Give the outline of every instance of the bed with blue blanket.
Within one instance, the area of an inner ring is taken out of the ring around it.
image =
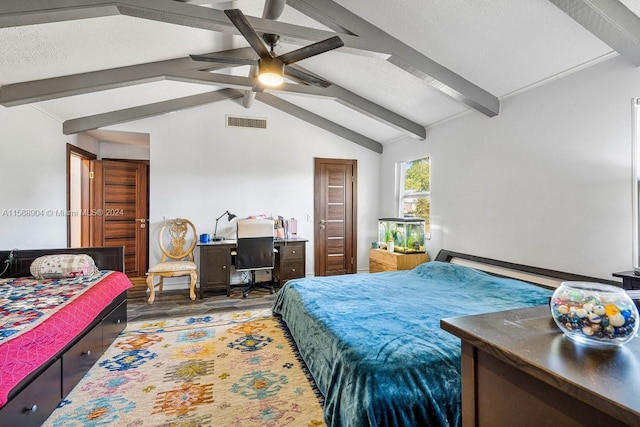
[[[288,281],[277,294],[273,310],[286,324],[325,401],[324,413],[327,426],[459,426],[461,422],[460,339],[440,329],[439,319],[547,304],[553,290],[522,281],[496,276],[467,266],[439,261],[424,263],[413,270],[325,277],[311,277]]]

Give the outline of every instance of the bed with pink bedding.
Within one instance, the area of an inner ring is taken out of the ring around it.
[[[23,426],[39,426],[89,369],[126,325],[126,291],[132,284],[123,272],[124,249],[121,247],[17,251],[13,255],[7,278],[0,278],[0,425]],[[30,276],[28,266],[37,258],[46,254],[67,254],[78,253],[90,255],[99,270],[87,276],[36,279]],[[9,256],[9,251],[0,251],[0,261],[4,263]]]

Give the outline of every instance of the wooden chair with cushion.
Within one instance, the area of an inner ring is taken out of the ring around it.
[[[193,250],[197,242],[197,235],[195,227],[189,220],[179,218],[166,221],[159,234],[159,245],[162,253],[160,263],[156,264],[149,268],[146,281],[150,292],[148,303],[153,304],[155,297],[155,287],[158,286],[158,290],[162,293],[163,285],[163,279],[167,277],[190,276],[190,299],[195,301],[195,288],[197,277],[197,266],[194,262]],[[159,283],[154,285],[154,278],[159,276]]]

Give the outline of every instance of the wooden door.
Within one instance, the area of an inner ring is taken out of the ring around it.
[[[315,162],[314,229],[315,276],[323,276],[349,274],[357,271],[357,178],[357,160],[328,159],[316,158]]]
[[[143,162],[107,160],[93,160],[91,168],[91,201],[90,205],[91,227],[91,246],[125,246],[125,273],[131,277],[143,276],[147,271],[148,263],[148,165]]]

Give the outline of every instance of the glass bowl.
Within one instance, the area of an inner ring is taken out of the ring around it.
[[[627,342],[636,336],[639,324],[638,319],[638,311],[632,300],[623,289],[615,286],[588,282],[563,282],[555,291],[550,302],[550,306],[553,319],[558,326],[567,337],[575,341],[591,345],[602,346],[618,346]]]

